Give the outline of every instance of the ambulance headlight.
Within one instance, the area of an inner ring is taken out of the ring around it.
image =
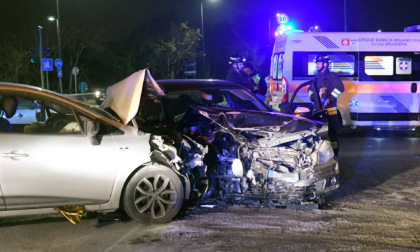
[[[333,149],[330,144],[326,141],[324,139],[320,145],[320,146],[318,149],[318,164],[321,165],[327,162],[333,158],[334,157],[334,153]]]
[[[233,161],[231,166],[232,172],[234,176],[239,178],[243,177],[244,171],[244,169],[243,164],[241,160],[237,158],[236,157]]]

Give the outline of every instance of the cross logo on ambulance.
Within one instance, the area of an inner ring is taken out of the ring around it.
[[[407,61],[401,61],[399,64],[399,66],[402,71],[406,71],[408,69],[408,65]]]
[[[348,46],[350,43],[350,39],[348,38],[342,38],[341,40],[341,44],[344,46]]]

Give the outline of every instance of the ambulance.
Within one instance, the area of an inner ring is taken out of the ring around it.
[[[273,110],[284,112],[288,106],[293,93],[298,86],[313,79],[317,73],[315,59],[316,55],[329,56],[331,60],[329,68],[340,76],[346,90],[338,99],[338,109],[341,114],[343,126],[372,126],[378,129],[388,127],[392,128],[405,127],[413,129],[420,126],[419,114],[420,104],[420,93],[417,88],[420,83],[420,32],[289,32],[277,36],[275,42],[271,59],[271,65],[269,81],[270,105]],[[303,104],[312,102],[308,99],[307,89],[303,88],[297,92],[294,102]]]

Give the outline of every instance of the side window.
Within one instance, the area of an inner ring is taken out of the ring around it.
[[[360,52],[361,66],[361,72],[365,73],[367,77],[365,80],[370,81],[420,81],[420,54],[411,52]]]
[[[385,56],[369,55],[364,57],[365,70],[365,73],[371,76],[392,76],[394,73],[393,69],[394,63],[394,57],[392,56]]]
[[[178,122],[186,113],[190,106],[203,106],[202,97],[202,92],[198,91],[187,91],[185,92],[167,93],[164,104],[164,108],[166,120],[170,122]]]
[[[2,105],[1,114],[2,125],[9,125],[6,127],[2,127],[0,132],[13,132],[29,134],[77,134],[81,134],[80,127],[71,109],[65,106],[47,101],[12,95],[1,95],[2,104],[10,104],[3,106]]]
[[[329,56],[330,59],[329,70],[336,73],[342,77],[357,77],[357,72],[355,69],[357,65],[357,59],[358,57],[356,52],[297,52],[293,52],[293,79],[307,79],[312,77],[317,74],[316,66],[316,62],[314,60],[317,55],[322,55]]]
[[[275,80],[277,78],[277,74],[278,66],[277,68],[278,63],[278,59],[279,55],[278,54],[274,55],[272,62],[272,75]]]
[[[283,76],[283,60],[284,62],[283,58],[284,54],[279,54],[278,60],[277,73],[277,79],[281,80]]]
[[[398,75],[411,75],[412,73],[412,58],[410,57],[396,57],[395,66],[397,76]]]

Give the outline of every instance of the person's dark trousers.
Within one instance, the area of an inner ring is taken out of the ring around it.
[[[340,127],[341,127],[340,118],[338,114],[334,114],[336,115],[328,115],[328,137],[332,147],[334,151],[335,156],[339,157],[338,156],[339,148],[339,143],[338,138]]]

